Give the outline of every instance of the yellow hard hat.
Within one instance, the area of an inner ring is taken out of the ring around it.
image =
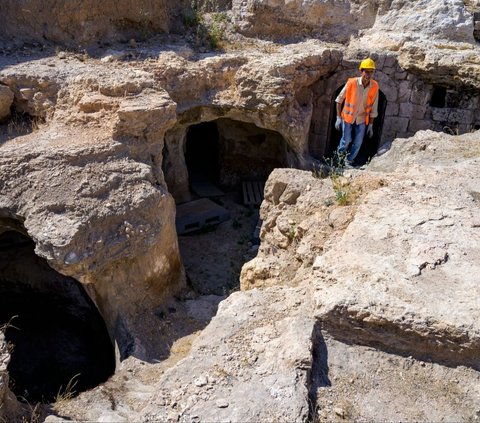
[[[366,58],[368,59],[364,59],[360,64],[359,68],[360,70],[364,69],[368,69],[375,70],[375,62],[370,58]]]

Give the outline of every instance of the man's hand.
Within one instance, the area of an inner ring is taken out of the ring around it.
[[[335,124],[335,129],[339,131],[341,130],[342,126],[342,118],[339,116],[337,116]]]
[[[369,138],[372,138],[373,136],[373,124],[369,124],[367,128],[367,134]]]

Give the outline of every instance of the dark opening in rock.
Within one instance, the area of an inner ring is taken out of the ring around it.
[[[369,161],[377,152],[380,143],[387,102],[385,94],[379,89],[378,110],[378,116],[374,119],[373,130],[374,130],[372,139],[365,134],[362,146],[355,160],[355,165],[362,165]],[[335,99],[338,95],[343,87],[343,85],[336,90],[331,103],[328,148],[326,157],[330,158],[333,157],[342,137],[342,131],[335,130],[336,113],[337,115]]]
[[[39,258],[34,252],[35,245],[31,239],[15,231],[7,231],[0,234],[0,324],[10,322],[5,334],[6,340],[14,345],[8,370],[10,375],[12,391],[21,399],[31,402],[39,401],[50,402],[63,395],[72,395],[96,386],[104,381],[114,372],[115,366],[114,350],[104,323],[98,311],[79,283],[71,278],[65,277],[49,267],[46,260]]]
[[[10,118],[0,124],[0,140],[7,140],[12,139],[16,137],[26,135],[31,133],[36,130],[44,123],[45,119],[41,117],[29,115],[28,113],[21,113],[16,110],[15,107],[12,107],[12,112]]]
[[[190,126],[187,133],[185,161],[189,172],[190,180],[200,174],[207,178],[211,183],[218,183],[219,179],[219,136],[217,126],[215,122],[204,122],[199,124]]]
[[[190,179],[195,175],[201,174],[211,182],[220,185],[225,188],[235,188],[242,180],[266,180],[274,168],[287,166],[287,144],[282,136],[277,132],[261,128],[253,124],[223,118],[210,122],[205,122],[190,126],[187,133],[185,158]]]
[[[446,104],[446,87],[439,86],[435,86],[433,90],[432,95],[430,102],[430,107],[444,108]]]

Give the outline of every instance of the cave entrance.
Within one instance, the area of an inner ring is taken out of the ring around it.
[[[372,138],[370,138],[365,134],[361,149],[355,159],[354,164],[360,166],[368,162],[377,152],[380,144],[381,136],[387,103],[386,97],[383,92],[379,89],[378,110],[378,115],[373,124],[374,133]],[[336,90],[331,102],[330,118],[328,136],[328,145],[326,157],[329,158],[333,158],[338,147],[343,132],[335,130],[336,112],[336,106],[335,99],[343,88],[343,85]]]
[[[211,182],[226,189],[236,188],[242,180],[266,180],[274,168],[287,166],[287,144],[282,136],[277,132],[261,128],[253,124],[225,118],[221,118],[214,121],[204,122],[190,126],[187,131],[186,140],[185,158],[190,182],[199,174]]]
[[[54,402],[59,395],[73,395],[92,388],[105,381],[115,371],[115,360],[114,349],[104,322],[95,306],[84,290],[80,283],[71,278],[63,276],[48,266],[47,261],[39,257],[34,252],[35,244],[30,238],[16,231],[8,230],[0,234],[0,325],[6,325],[5,335],[6,341],[12,344],[11,360],[8,366],[11,389],[20,400],[31,402]]]
[[[254,182],[264,183],[274,168],[287,166],[288,148],[286,141],[278,132],[261,128],[253,124],[225,118],[215,120],[190,126],[187,132],[185,158],[189,175],[192,201],[177,205],[177,230],[182,260],[191,286],[198,293],[204,295],[224,295],[239,288],[240,270],[244,263],[254,257],[258,248],[259,216],[258,204],[247,203],[245,186]],[[203,194],[192,181],[192,175],[199,170],[213,181],[217,190],[205,190]],[[207,200],[216,204],[207,207],[205,202],[196,210],[189,206],[201,200]],[[188,210],[188,216],[182,210]],[[263,198],[263,189],[260,194]]]

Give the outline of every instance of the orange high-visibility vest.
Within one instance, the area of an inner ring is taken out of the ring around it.
[[[349,78],[347,82],[346,94],[344,107],[341,114],[342,119],[346,122],[350,124],[354,123],[354,117],[356,112],[355,108],[357,103],[357,78]],[[370,88],[367,95],[367,104],[365,105],[366,121],[366,126],[369,123],[370,113],[372,110],[378,90],[378,83],[374,80],[370,80]]]

